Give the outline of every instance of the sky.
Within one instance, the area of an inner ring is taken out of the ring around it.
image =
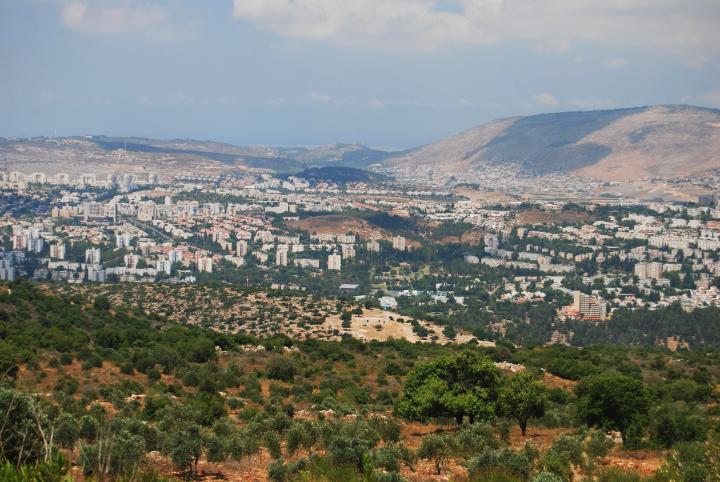
[[[377,147],[404,148],[425,144],[497,118],[536,113],[682,103],[720,108],[720,0],[78,0],[0,0],[0,137],[86,135],[93,134],[217,140],[241,145],[317,145],[353,141]]]

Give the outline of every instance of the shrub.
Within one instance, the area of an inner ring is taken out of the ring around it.
[[[266,375],[269,379],[280,380],[280,381],[289,382],[293,380],[297,372],[297,368],[294,362],[284,357],[276,357],[269,362],[266,371]]]

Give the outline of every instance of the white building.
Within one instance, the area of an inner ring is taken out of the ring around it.
[[[288,249],[287,245],[279,245],[276,251],[275,262],[276,266],[288,266]]]
[[[663,268],[662,263],[656,262],[640,262],[635,264],[634,271],[635,275],[642,279],[658,279],[662,278]]]
[[[247,254],[248,249],[248,245],[247,241],[243,240],[239,240],[236,244],[236,252],[237,256],[241,257],[245,257]]]
[[[85,254],[85,262],[88,264],[96,265],[101,263],[101,251],[99,247],[97,248],[90,248],[86,249]]]
[[[584,320],[605,320],[607,316],[607,305],[602,299],[587,295],[579,291],[573,291],[573,308]]]
[[[397,300],[394,297],[390,296],[383,296],[385,297],[380,297],[378,301],[382,309],[396,309],[398,306]]]
[[[328,256],[328,270],[332,270],[341,271],[342,257],[340,254],[334,253]]]
[[[213,259],[210,257],[199,257],[196,262],[198,271],[200,272],[213,273]]]
[[[65,245],[62,243],[55,244],[50,244],[50,257],[57,259],[65,259],[66,251]]]
[[[401,236],[396,236],[392,238],[392,244],[393,248],[397,250],[404,251],[406,250],[406,241],[405,237]]]
[[[342,244],[341,247],[342,257],[345,259],[350,259],[355,257],[355,250],[354,245],[350,244]]]
[[[296,258],[293,262],[296,267],[307,268],[314,268],[316,269],[320,267],[320,260],[316,259],[302,258]]]
[[[102,283],[106,281],[106,270],[102,268],[99,268],[95,266],[87,266],[87,277],[88,281],[93,282],[100,282]]]

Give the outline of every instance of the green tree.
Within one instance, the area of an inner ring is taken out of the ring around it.
[[[113,435],[112,445],[112,465],[114,473],[123,476],[129,480],[134,480],[137,473],[145,457],[146,449],[146,444],[144,438],[137,434],[133,434],[126,430],[121,430]]]
[[[438,434],[432,433],[423,437],[422,443],[417,452],[417,456],[422,459],[432,460],[435,466],[436,474],[440,475],[447,462],[458,450],[457,442],[454,436],[447,434]]]
[[[19,368],[16,362],[17,355],[14,351],[9,343],[0,342],[0,382],[8,381],[14,382]]]
[[[517,420],[523,436],[525,437],[528,420],[532,417],[541,417],[545,414],[545,410],[547,399],[547,388],[530,372],[527,370],[506,378],[498,395],[498,406],[499,410],[503,415]]]
[[[202,454],[202,443],[200,435],[200,427],[197,425],[193,425],[181,430],[173,431],[166,435],[164,442],[164,451],[180,469],[190,469],[194,471]]]
[[[296,374],[297,370],[296,364],[290,359],[283,357],[278,357],[271,360],[268,364],[266,371],[267,377],[271,379],[288,382],[292,381]]]
[[[664,466],[659,470],[659,474],[666,477],[669,480],[674,480],[686,482],[704,482],[717,479],[709,479],[713,464],[709,462],[704,444],[699,442],[677,444]]]
[[[79,436],[79,424],[75,417],[69,413],[63,413],[56,419],[54,426],[54,438],[57,444],[64,448],[72,450]]]
[[[223,439],[215,433],[206,433],[204,436],[204,445],[206,449],[206,457],[209,462],[223,462],[226,457],[225,445]]]
[[[47,418],[36,399],[12,389],[0,387],[0,416],[2,421],[0,425],[0,458],[5,458],[17,466],[38,461],[49,461],[52,456],[51,432]]]
[[[628,430],[633,424],[637,424],[647,415],[649,407],[649,395],[642,381],[614,372],[609,372],[598,375],[592,376],[582,380],[575,389],[577,400],[576,408],[578,417],[590,426],[595,426],[620,431],[624,443],[626,443]]]
[[[707,421],[697,408],[693,409],[688,408],[685,404],[680,402],[673,404],[666,404],[658,406],[651,411],[650,424],[650,434],[651,441],[661,447],[668,448],[672,447],[676,442],[685,442],[700,441],[705,440],[708,428]]]
[[[319,442],[320,434],[316,424],[305,420],[300,420],[293,423],[286,436],[286,450],[289,455],[295,455],[300,448],[312,455],[312,451]]]
[[[109,299],[105,296],[96,296],[93,302],[93,307],[98,310],[101,311],[109,311],[111,308],[111,304]]]
[[[409,374],[405,383],[402,399],[398,402],[397,411],[404,419],[421,420],[431,417],[454,417],[459,425],[464,417],[468,416],[472,424],[476,420],[486,420],[492,417],[495,411],[495,404],[500,377],[500,373],[491,360],[471,351],[466,351],[417,365]]]

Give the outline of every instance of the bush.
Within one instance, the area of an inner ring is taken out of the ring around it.
[[[491,469],[500,467],[523,480],[527,479],[532,469],[534,460],[537,456],[537,449],[527,444],[521,451],[515,451],[508,447],[497,449],[487,447],[480,451],[478,455],[471,459],[468,463],[467,467],[470,474],[474,476],[480,473],[484,473]]]
[[[679,442],[687,442],[700,441],[705,439],[708,429],[707,421],[703,415],[702,416],[696,408],[692,410],[683,404],[668,404],[657,407],[651,412],[650,421],[650,437],[652,442],[659,447],[668,448]]]
[[[73,449],[79,436],[79,425],[76,419],[69,413],[64,413],[59,416],[54,425],[54,436],[55,440],[62,448]]]
[[[501,467],[487,467],[489,468],[484,468],[474,473],[468,480],[471,482],[525,482],[523,478],[518,476],[508,469]]]
[[[61,353],[59,359],[60,364],[65,365],[70,365],[72,364],[74,359],[72,354],[70,353]]]
[[[435,466],[435,471],[437,475],[441,474],[442,470],[449,459],[455,454],[458,449],[457,441],[454,436],[447,434],[438,434],[432,433],[423,437],[422,443],[417,454],[419,458],[431,460]]]
[[[147,376],[149,381],[152,382],[156,382],[160,380],[161,379],[161,375],[160,371],[156,368],[154,367],[147,371]]]
[[[109,299],[105,296],[97,296],[93,302],[93,306],[96,310],[101,311],[109,311],[111,308],[111,304]]]
[[[543,471],[533,477],[530,482],[563,482],[563,480],[555,474],[551,472]]]
[[[706,450],[704,444],[699,442],[692,442],[690,443],[680,443],[676,445],[672,455],[667,460],[664,466],[660,469],[659,474],[666,477],[671,480],[676,480],[686,482],[704,482],[711,480],[708,475],[710,475]]]
[[[67,480],[66,475],[69,470],[68,464],[62,455],[57,455],[51,461],[32,464],[25,464],[17,467],[8,460],[0,461],[0,479],[4,482],[34,482],[38,481],[47,482],[59,482]]]
[[[291,382],[294,378],[297,372],[297,368],[294,362],[284,357],[277,357],[270,361],[266,369],[266,374],[267,378],[287,382]]]
[[[38,461],[46,455],[45,450],[41,441],[45,433],[49,435],[51,431],[47,418],[40,408],[36,400],[28,395],[18,392],[12,389],[0,387],[0,414],[2,414],[3,422],[0,426],[0,440],[2,440],[2,457],[17,465]]]
[[[268,478],[273,482],[286,482],[288,474],[287,466],[280,460],[273,460],[270,464],[268,468]]]
[[[606,468],[596,473],[596,478],[597,482],[641,482],[642,478],[640,474],[636,472],[630,472],[626,469],[610,468]]]

